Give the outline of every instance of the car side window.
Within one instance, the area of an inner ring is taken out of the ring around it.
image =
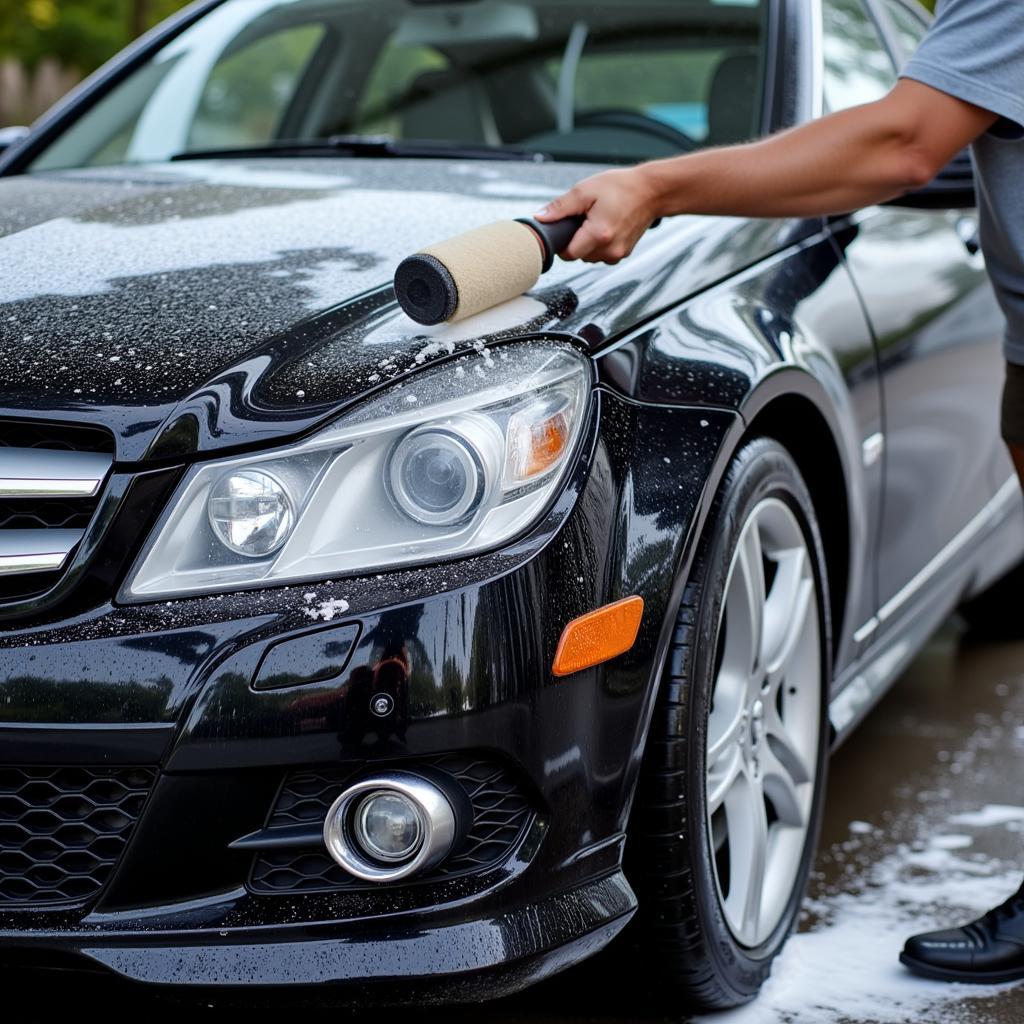
[[[203,88],[188,136],[187,149],[198,149],[265,145],[274,139],[279,125],[299,85],[305,70],[325,35],[326,29],[323,24],[304,24],[265,34],[252,42],[229,50],[213,67]]]
[[[897,82],[896,69],[884,45],[875,22],[860,0],[826,0],[823,4],[824,82],[825,106],[830,113],[883,98]]]
[[[366,83],[351,123],[343,126],[344,131],[391,135],[401,139],[415,102],[425,103],[426,96],[417,97],[417,92],[427,93],[432,82],[443,83],[445,74],[450,68],[450,61],[435,47],[420,45],[403,45],[390,40],[382,50]]]
[[[906,56],[912,55],[926,34],[928,29],[927,23],[920,17],[916,15],[900,0],[883,0],[883,4]]]
[[[608,110],[628,111],[662,123],[685,134],[695,142],[712,144],[745,141],[758,134],[762,78],[759,47],[755,44],[695,46],[692,40],[661,39],[655,47],[650,39],[617,39],[614,46],[585,47],[574,74],[574,106],[577,117]],[[555,57],[546,63],[552,83],[558,83],[563,59]]]

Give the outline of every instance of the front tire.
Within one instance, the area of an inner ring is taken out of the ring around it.
[[[728,470],[685,589],[646,750],[627,848],[627,872],[641,900],[633,938],[665,1001],[702,1009],[722,1009],[745,1003],[756,995],[795,923],[815,850],[824,790],[830,653],[827,587],[821,541],[810,496],[791,455],[773,440],[757,439],[741,449]]]

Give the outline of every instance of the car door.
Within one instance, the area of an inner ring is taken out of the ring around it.
[[[892,626],[933,560],[949,547],[986,505],[1010,472],[999,440],[998,411],[1002,377],[1001,342],[1004,326],[977,244],[977,216],[975,210],[929,210],[884,205],[832,221],[876,335],[883,387],[885,489],[880,530],[877,616],[861,626],[862,638]],[[863,0],[823,0],[824,83],[826,109],[837,110],[882,97],[896,81],[896,66],[880,32],[883,25],[890,40],[910,40],[907,21],[899,31],[880,9],[870,9]]]

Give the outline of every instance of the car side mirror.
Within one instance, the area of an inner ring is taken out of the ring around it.
[[[0,154],[17,142],[29,134],[30,128],[23,126],[11,126],[9,127],[0,128]]]
[[[888,205],[921,209],[970,209],[977,205],[973,164],[968,150],[963,150],[927,185],[922,188],[906,194],[891,201]]]

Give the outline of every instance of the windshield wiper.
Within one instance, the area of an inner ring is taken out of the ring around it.
[[[336,135],[318,140],[281,141],[258,146],[186,151],[172,155],[169,159],[173,161],[231,158],[307,156],[334,156],[341,155],[391,158],[466,159],[546,162],[553,159],[546,153],[485,144],[437,141],[399,140],[386,136]]]

